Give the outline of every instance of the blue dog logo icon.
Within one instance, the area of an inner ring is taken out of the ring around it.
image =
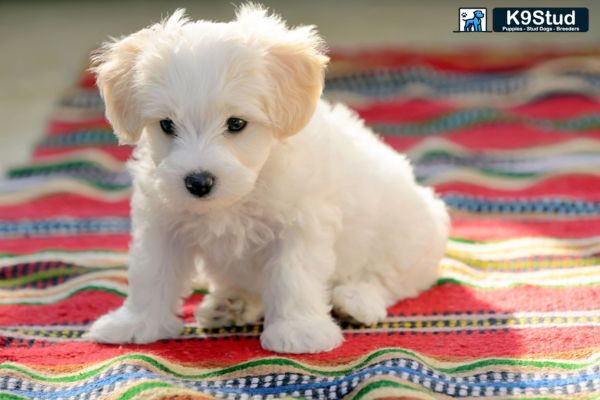
[[[471,31],[482,32],[482,19],[486,16],[482,10],[474,10],[472,13],[474,17],[467,19],[468,15],[466,12],[461,13],[462,18],[463,16],[464,26],[463,31]]]
[[[457,16],[458,30],[453,32],[489,32],[487,29],[487,7],[473,7],[471,8],[459,8]]]

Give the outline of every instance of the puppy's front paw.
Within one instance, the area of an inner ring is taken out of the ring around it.
[[[204,328],[214,328],[234,325],[239,326],[255,323],[262,317],[263,311],[261,301],[241,297],[233,294],[221,293],[223,294],[208,294],[199,305],[196,310],[195,314],[197,322]]]
[[[287,353],[315,353],[328,351],[340,345],[343,341],[343,336],[340,327],[334,323],[331,319],[323,318],[324,319],[306,320],[282,320],[266,325],[260,339],[263,348],[276,352]]]
[[[122,307],[117,310],[109,313],[97,320],[91,327],[89,332],[83,337],[96,342],[105,343],[136,343],[140,344],[153,342],[162,339],[178,337],[183,328],[183,322],[173,315],[163,315],[159,318],[149,316],[145,314],[135,314],[125,307]]]

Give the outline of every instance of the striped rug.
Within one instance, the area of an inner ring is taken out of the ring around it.
[[[147,345],[98,345],[81,338],[95,318],[120,305],[127,294],[126,254],[129,238],[129,211],[130,179],[123,166],[132,149],[118,146],[103,113],[101,100],[88,74],[61,100],[49,123],[47,135],[35,148],[30,163],[12,168],[0,186],[0,399],[202,399],[206,398],[255,399],[294,397],[323,399],[384,397],[420,399],[467,398],[586,399],[600,396],[600,49],[578,49],[566,51],[469,51],[417,52],[389,50],[335,52],[327,80],[326,96],[349,103],[395,148],[408,154],[422,183],[435,186],[452,211],[453,226],[439,281],[428,292],[390,307],[387,321],[369,327],[344,323],[345,344],[332,352],[316,355],[281,356],[262,350],[258,339],[262,325],[210,330],[200,329],[193,320],[193,310],[205,294],[200,289],[185,301],[182,314],[187,324],[181,338]]]

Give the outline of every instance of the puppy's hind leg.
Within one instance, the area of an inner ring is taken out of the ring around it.
[[[196,309],[195,314],[196,319],[201,326],[205,328],[215,328],[229,326],[240,326],[255,323],[263,317],[263,308],[262,301],[258,298],[235,291],[231,290],[219,290],[217,289],[206,296]]]
[[[334,286],[332,293],[333,311],[344,319],[349,319],[366,325],[370,325],[381,321],[385,319],[387,315],[386,307],[393,301],[388,290],[374,276],[367,279],[359,281],[350,281]]]

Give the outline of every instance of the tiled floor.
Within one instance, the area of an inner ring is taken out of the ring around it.
[[[25,160],[33,143],[42,134],[46,118],[59,94],[71,85],[85,62],[86,54],[109,35],[117,36],[134,31],[166,15],[177,7],[186,7],[193,18],[227,20],[233,15],[232,1],[181,1],[0,1],[0,168]],[[600,1],[568,1],[569,5],[590,7],[590,32],[583,34],[570,33],[562,34],[535,33],[529,34],[455,34],[457,7],[475,4],[489,8],[501,5],[521,5],[518,1],[498,1],[482,0],[466,3],[453,0],[417,1],[371,1],[284,0],[264,2],[294,24],[316,24],[332,47],[378,44],[416,47],[443,47],[470,44],[481,46],[540,45],[549,46],[558,45],[569,46],[595,42],[600,45]],[[526,6],[566,6],[565,1],[528,0]]]

